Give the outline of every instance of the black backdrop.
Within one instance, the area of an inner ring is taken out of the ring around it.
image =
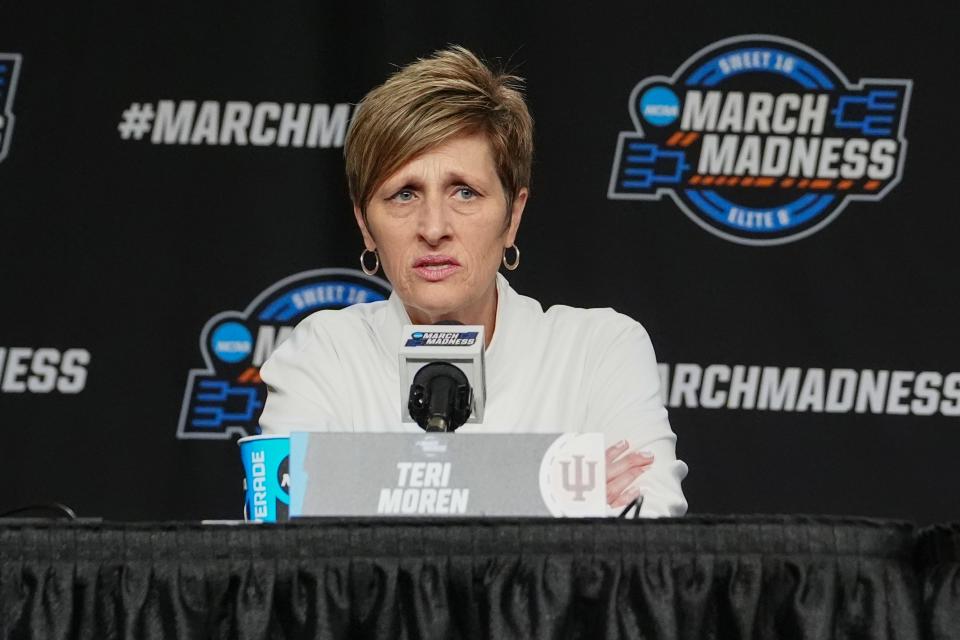
[[[518,241],[524,262],[509,278],[516,289],[549,305],[611,306],[638,319],[650,331],[670,387],[677,371],[706,373],[711,365],[768,367],[783,378],[795,366],[804,381],[816,370],[851,369],[860,378],[903,370],[906,414],[885,396],[874,409],[827,412],[815,407],[703,408],[702,389],[668,399],[680,455],[692,468],[684,487],[694,512],[819,512],[901,517],[924,522],[956,518],[958,428],[957,263],[958,201],[954,188],[956,11],[835,3],[708,5],[624,2],[533,7],[510,2],[256,4],[164,3],[149,9],[113,2],[88,8],[4,2],[0,14],[0,52],[7,69],[3,92],[7,154],[0,164],[0,343],[4,356],[0,380],[0,511],[28,503],[62,500],[86,515],[136,519],[238,517],[240,467],[233,439],[185,432],[181,421],[189,372],[205,368],[199,341],[208,321],[225,311],[243,312],[262,292],[292,276],[317,269],[356,269],[361,244],[352,219],[343,176],[340,117],[392,68],[454,41],[507,63],[528,79],[529,102],[537,124],[533,191]],[[694,223],[673,202],[607,198],[619,133],[635,130],[627,106],[632,89],[645,78],[670,75],[705,46],[748,33],[788,38],[830,60],[853,84],[864,78],[911,80],[912,93],[905,117],[902,180],[878,202],[851,202],[842,214],[810,236],[780,245],[752,246],[717,237]],[[281,110],[319,104],[317,130],[298,141],[297,125],[262,146],[203,128],[200,119],[226,114],[232,101],[248,103],[276,121]],[[183,133],[146,128],[140,140],[123,122],[135,105],[187,110],[194,100],[194,128]]]

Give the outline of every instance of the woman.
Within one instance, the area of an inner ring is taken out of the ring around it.
[[[419,426],[401,423],[397,350],[403,325],[454,321],[485,326],[487,398],[483,423],[463,425],[458,432],[603,432],[611,445],[607,451],[607,499],[613,513],[641,497],[640,516],[683,515],[687,507],[680,486],[687,467],[675,457],[675,439],[660,398],[658,370],[649,337],[637,322],[612,310],[555,306],[544,312],[538,302],[515,292],[498,272],[499,265],[516,270],[521,260],[515,241],[529,192],[533,124],[519,89],[521,79],[493,72],[468,50],[456,46],[401,69],[365,97],[355,113],[345,144],[346,171],[355,215],[365,246],[360,262],[370,275],[381,267],[395,289],[389,300],[316,313],[304,320],[263,366],[260,374],[270,390],[260,424],[266,434],[302,429],[346,431],[419,431]]]

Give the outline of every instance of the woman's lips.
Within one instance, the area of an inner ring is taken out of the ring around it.
[[[422,278],[431,282],[435,282],[443,280],[460,270],[461,266],[458,261],[451,257],[440,255],[432,255],[418,258],[413,265],[413,270]]]

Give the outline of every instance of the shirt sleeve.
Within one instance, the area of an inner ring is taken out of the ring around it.
[[[261,378],[267,386],[268,392],[264,410],[260,418],[261,431],[265,434],[282,434],[306,430],[323,431],[351,424],[349,407],[350,391],[345,383],[339,354],[322,321],[322,312],[318,312],[299,324],[285,341],[281,343],[263,365],[260,372]]]
[[[687,512],[687,504],[680,485],[687,474],[687,465],[676,457],[676,436],[672,430],[661,397],[659,375],[653,346],[645,329],[637,322],[620,314],[614,314],[616,321],[609,323],[598,323],[603,334],[614,338],[595,342],[607,346],[598,350],[598,360],[594,363],[586,430],[604,432],[608,446],[625,439],[629,445],[627,452],[648,452],[654,456],[654,462],[628,488],[640,488],[643,499],[639,515],[643,517],[681,516]],[[609,515],[617,515],[623,508],[610,508]]]

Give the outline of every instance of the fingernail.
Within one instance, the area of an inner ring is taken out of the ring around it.
[[[640,455],[649,458],[653,458],[654,456],[652,452],[648,450],[638,452],[639,454]]]
[[[618,448],[621,448],[626,446],[627,443],[626,440],[620,440],[614,445]]]

